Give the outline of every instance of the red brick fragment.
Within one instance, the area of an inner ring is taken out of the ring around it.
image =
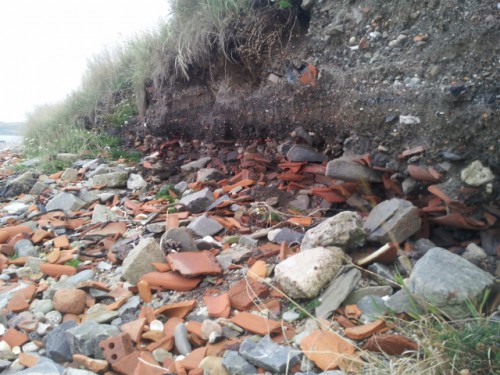
[[[103,354],[106,360],[113,365],[113,364],[122,359],[134,351],[134,345],[132,339],[128,333],[123,333],[117,336],[110,337],[107,339],[103,340],[99,343],[99,347],[103,350]]]

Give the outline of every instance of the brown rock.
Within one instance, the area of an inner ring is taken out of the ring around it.
[[[304,353],[304,355],[316,364],[320,368],[324,371],[336,369],[340,366],[345,367],[350,360],[350,357],[354,359],[355,347],[341,336],[330,331],[326,331],[314,330],[310,335],[303,338],[300,343],[300,347]]]
[[[167,260],[173,270],[177,271],[184,276],[191,277],[195,277],[201,275],[218,275],[222,273],[222,268],[213,255],[213,254],[208,251],[203,251],[201,252],[189,252],[171,253],[167,256]]]
[[[41,263],[40,267],[42,271],[43,272],[49,276],[53,277],[57,277],[62,275],[66,275],[70,276],[75,274],[77,269],[71,266],[70,266],[46,263]]]
[[[364,325],[346,328],[344,332],[345,336],[353,340],[361,340],[370,336],[380,331],[386,327],[384,320],[376,320],[376,321]]]
[[[281,322],[267,319],[261,316],[254,314],[246,312],[241,312],[235,316],[230,320],[235,324],[243,328],[248,331],[262,336],[270,334],[279,332],[281,329]]]
[[[73,314],[78,315],[84,312],[86,305],[86,298],[87,294],[83,290],[77,289],[61,289],[56,291],[54,295],[52,300],[54,309],[64,314]]]
[[[146,281],[152,287],[160,287],[166,289],[180,291],[188,291],[194,289],[201,281],[201,279],[195,278],[187,278],[172,272],[163,273],[157,272],[151,272],[142,276],[140,280]]]
[[[418,350],[418,345],[413,341],[407,337],[393,334],[388,334],[386,335],[375,335],[370,338],[363,347],[364,350],[376,352],[383,352],[390,355],[401,355],[405,351],[410,350],[414,351]]]
[[[254,303],[254,298],[261,298],[266,297],[269,293],[269,289],[263,284],[257,281],[250,279],[246,280],[242,279],[230,288],[228,292],[229,297],[231,306],[241,311],[246,310],[251,307]]]

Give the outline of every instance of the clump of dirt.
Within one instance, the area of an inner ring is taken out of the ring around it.
[[[391,156],[382,167],[395,167],[396,155],[411,147],[422,146],[426,148],[425,162],[435,163],[447,160],[446,155],[458,155],[464,165],[473,160],[480,160],[496,174],[500,174],[500,154],[498,62],[500,33],[499,10],[496,3],[480,1],[441,0],[388,2],[383,0],[310,0],[301,2],[289,11],[294,22],[276,16],[268,9],[265,22],[293,26],[280,34],[280,44],[276,40],[277,26],[266,28],[266,23],[259,23],[259,37],[265,40],[266,30],[274,38],[272,44],[245,56],[242,50],[235,59],[214,58],[203,70],[193,66],[191,78],[159,87],[149,86],[145,118],[133,131],[138,139],[148,135],[216,141],[225,140],[285,139],[298,125],[322,138],[326,149],[361,154],[382,152]],[[315,85],[303,85],[296,78],[305,64],[313,64],[320,71]],[[248,35],[249,19],[256,15],[248,15],[233,25],[236,35]],[[413,120],[405,122],[401,116],[414,116]]]

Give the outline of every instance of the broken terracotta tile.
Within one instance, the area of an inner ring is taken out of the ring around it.
[[[356,325],[350,320],[344,316],[342,315],[338,316],[334,319],[344,328],[355,327]]]
[[[133,375],[136,368],[140,359],[144,361],[152,364],[157,366],[157,362],[154,359],[153,355],[151,353],[143,351],[135,351],[123,357],[116,362],[112,363],[112,368],[116,371],[121,374],[128,375]]]
[[[303,227],[307,227],[311,226],[313,222],[313,218],[311,217],[292,217],[287,220],[287,222],[298,225]]]
[[[146,346],[146,350],[150,352],[160,348],[165,350],[167,351],[171,351],[174,345],[174,338],[173,334],[167,334],[169,335],[164,335],[161,339]]]
[[[164,329],[163,331],[165,335],[167,335],[174,336],[175,328],[178,324],[183,323],[184,323],[184,319],[180,318],[174,316],[174,317],[169,318],[165,324],[164,325]]]
[[[104,357],[109,363],[113,364],[119,361],[134,351],[133,343],[128,333],[122,333],[121,335],[115,336],[110,337],[99,342],[98,346],[102,349]]]
[[[60,252],[60,248],[56,247],[48,254],[47,259],[48,262],[54,264],[52,263],[56,263],[60,256],[61,250]]]
[[[344,310],[346,317],[350,319],[357,319],[362,315],[362,311],[359,309],[357,305],[353,304],[354,305],[347,305]]]
[[[246,310],[252,306],[256,298],[263,298],[269,295],[269,289],[263,284],[257,281],[250,279],[246,280],[242,279],[231,287],[228,292],[229,297],[231,304],[231,306],[239,310]]]
[[[354,346],[342,337],[330,331],[325,331],[315,330],[309,335],[303,338],[300,343],[300,347],[304,353],[305,356],[315,363],[318,367],[324,371],[333,370],[345,365],[351,359],[355,359],[354,355],[356,350]]]
[[[201,328],[202,324],[201,322],[193,321],[195,320],[191,320],[186,323],[186,328],[188,332],[188,333],[193,334],[201,338],[202,336]]]
[[[159,272],[167,272],[172,270],[172,267],[167,263],[159,263],[155,262],[150,264]]]
[[[62,275],[66,275],[70,276],[75,274],[77,269],[71,266],[70,266],[46,263],[42,263],[40,266],[41,271],[48,275],[49,276],[53,277],[57,277]]]
[[[38,364],[39,358],[38,356],[31,354],[23,352],[19,354],[18,360],[20,364],[28,368],[34,367]]]
[[[168,272],[164,273],[158,272],[151,272],[142,276],[140,280],[148,282],[151,287],[160,287],[165,289],[181,291],[188,291],[194,289],[201,281],[201,279],[193,278],[187,278],[173,272]]]
[[[231,307],[228,293],[225,293],[218,296],[210,296],[208,295],[203,297],[203,299],[208,311],[208,315],[211,317],[217,317],[228,318],[230,314]]]
[[[261,260],[257,260],[248,270],[247,273],[247,277],[255,280],[264,279],[267,275],[267,263]]]
[[[146,374],[151,375],[163,375],[169,372],[167,368],[162,367],[156,364],[145,361],[146,360],[139,359],[135,368],[133,375],[142,375]]]
[[[68,237],[64,235],[60,235],[62,236],[55,237],[53,240],[54,246],[55,248],[64,249],[68,249],[70,244],[69,241]]]
[[[16,225],[18,226],[5,227],[0,229],[0,244],[4,244],[8,242],[15,236],[18,234],[28,234],[28,235],[33,233],[32,229],[29,226],[25,225]]]
[[[231,320],[233,323],[243,328],[248,331],[262,336],[270,334],[279,332],[281,329],[281,322],[268,319],[258,315],[246,312],[240,312],[234,316]]]
[[[393,334],[386,334],[384,335],[375,335],[370,338],[363,347],[364,351],[365,350],[376,352],[382,352],[391,355],[400,355],[406,351],[418,351],[418,344],[407,337]]]
[[[163,332],[159,331],[150,330],[150,331],[143,332],[141,336],[141,340],[146,340],[155,342],[159,342],[164,336]]]
[[[42,242],[44,240],[52,237],[53,236],[52,233],[49,232],[41,229],[37,229],[33,234],[31,240],[34,244],[38,244]]]
[[[385,321],[381,320],[376,320],[376,321],[366,324],[359,326],[352,327],[346,328],[344,332],[345,336],[353,340],[361,340],[366,338],[380,331],[386,327]]]
[[[409,175],[416,180],[427,182],[436,183],[440,181],[442,177],[442,175],[438,173],[435,169],[431,170],[431,168],[426,167],[418,166],[414,164],[410,164],[407,168]]]
[[[2,337],[2,340],[8,343],[11,348],[15,346],[21,346],[27,342],[29,341],[29,339],[28,335],[14,328],[9,328],[4,334]]]
[[[149,285],[146,281],[142,280],[140,280],[137,285],[139,291],[139,295],[143,302],[148,303],[152,302],[152,296],[151,289]]]
[[[183,367],[188,370],[192,370],[198,367],[202,359],[206,356],[207,348],[205,347],[201,347],[194,350],[190,353],[183,359],[180,361]]]
[[[136,343],[140,342],[139,341],[145,325],[146,323],[146,318],[141,318],[136,320],[123,324],[120,326],[120,330],[124,333],[128,333],[131,339]]]
[[[103,373],[108,370],[109,365],[106,360],[100,360],[91,358],[81,354],[73,354],[73,363],[77,365],[95,373]]]
[[[90,231],[83,236],[84,238],[89,237],[99,237],[114,236],[118,235],[121,236],[126,233],[127,227],[126,222],[112,222],[101,228],[97,228]]]
[[[17,291],[17,292],[13,294],[7,305],[7,309],[15,313],[23,311],[28,310],[29,306],[29,304],[23,292],[21,291]]]
[[[222,273],[222,268],[213,255],[208,251],[202,251],[200,252],[189,252],[171,253],[167,256],[167,260],[173,270],[177,271],[184,276],[195,277],[201,275],[217,275]]]
[[[196,300],[189,300],[165,305],[155,310],[155,315],[163,315],[168,318],[175,317],[180,318],[184,318],[187,314],[193,310],[196,305]]]
[[[70,261],[74,258],[73,255],[77,252],[77,248],[73,248],[75,249],[68,250],[64,250],[60,251],[60,254],[56,262],[56,264],[63,264],[69,261]]]

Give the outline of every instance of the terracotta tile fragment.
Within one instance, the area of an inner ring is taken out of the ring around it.
[[[126,333],[123,333],[117,336],[110,337],[107,339],[103,340],[99,343],[99,347],[103,350],[103,354],[106,360],[113,365],[115,363],[119,361],[134,351],[133,343],[130,336]]]
[[[405,351],[409,350],[414,351],[418,350],[418,346],[415,342],[408,338],[404,336],[389,334],[385,335],[375,335],[371,337],[363,347],[364,351],[365,350],[376,352],[383,352],[390,355],[401,355]]]
[[[34,244],[38,244],[40,243],[44,240],[52,237],[52,233],[49,232],[41,229],[37,229],[33,234],[31,240]]]
[[[173,336],[174,334],[175,328],[178,324],[183,323],[184,323],[184,319],[176,317],[170,317],[164,325],[164,334],[167,335]]]
[[[357,325],[353,323],[353,322],[344,316],[343,315],[337,316],[335,319],[341,326],[345,328],[354,327]]]
[[[38,362],[40,358],[32,354],[24,353],[20,353],[18,359],[19,363],[24,366],[28,368],[34,367]]]
[[[159,331],[154,331],[150,330],[152,331],[147,331],[143,333],[142,332],[141,339],[143,340],[147,340],[151,341],[156,342],[160,341],[164,336],[163,332]]]
[[[211,317],[216,317],[229,318],[231,306],[228,293],[223,294],[218,296],[204,296],[203,299],[206,306],[208,310],[208,315]]]
[[[147,305],[143,305],[141,308],[138,318],[145,318],[147,323],[149,324],[154,320],[156,319],[156,316],[153,308],[152,307]]]
[[[69,241],[68,237],[64,235],[56,237],[53,240],[55,249],[56,248],[65,249],[68,249],[70,244]]]
[[[161,287],[161,288],[179,291],[188,291],[193,289],[198,286],[202,279],[194,278],[187,278],[173,272],[168,272],[164,273],[158,272],[151,272],[142,276],[140,279],[148,282],[151,287]]]
[[[159,263],[155,262],[150,264],[159,272],[167,272],[172,270],[172,267],[167,263]]]
[[[71,261],[74,257],[72,256],[76,253],[77,249],[76,248],[74,249],[68,250],[64,250],[60,251],[58,259],[57,258],[56,264],[63,264],[69,261]]]
[[[351,319],[357,319],[361,316],[362,312],[355,303],[352,305],[347,305],[344,310],[346,317],[347,317]]]
[[[231,306],[239,310],[246,310],[251,307],[254,303],[254,298],[263,298],[269,296],[269,289],[263,284],[257,281],[250,279],[246,280],[242,279],[230,288],[228,292],[229,297],[231,304]]]
[[[300,347],[304,353],[304,355],[316,364],[320,368],[324,371],[336,369],[340,366],[344,367],[350,358],[354,358],[355,348],[352,344],[337,334],[330,331],[326,331],[314,330],[310,335],[303,338],[300,343]]]
[[[20,233],[29,234],[33,233],[32,229],[29,226],[25,225],[16,225],[18,226],[13,226],[1,228],[0,231],[0,244],[4,244],[6,243],[15,236]]]
[[[217,275],[222,273],[222,268],[213,255],[208,251],[203,251],[201,252],[189,252],[171,253],[167,256],[167,260],[173,270],[177,271],[184,276],[195,277],[201,275]]]
[[[49,253],[47,257],[47,261],[52,264],[55,263],[56,263],[60,256],[61,250],[60,252],[60,248],[56,247]]]
[[[152,302],[152,296],[151,289],[149,285],[146,281],[142,280],[138,282],[137,286],[139,291],[139,295],[143,302],[148,303]]]
[[[53,277],[57,277],[62,275],[66,275],[70,276],[75,274],[77,269],[71,266],[70,266],[46,263],[41,263],[40,267],[42,271],[43,272],[49,276]]]
[[[91,358],[81,354],[73,354],[73,363],[95,373],[103,373],[108,370],[109,365],[106,360],[100,360]]]
[[[17,291],[17,292],[13,294],[7,305],[7,309],[15,313],[23,311],[28,310],[29,306],[29,304],[23,292],[21,291]]]
[[[160,348],[165,350],[167,351],[171,351],[174,345],[174,339],[173,335],[168,334],[170,335],[164,335],[161,339],[146,346],[146,350],[150,352]]]
[[[241,312],[235,316],[230,320],[235,324],[243,328],[248,331],[262,336],[273,333],[278,333],[281,329],[281,322],[267,319],[261,316],[254,314],[246,312]]]
[[[267,263],[261,260],[257,260],[249,269],[247,272],[247,277],[248,277],[255,280],[263,279],[266,277],[267,273]]]
[[[136,368],[140,359],[144,361],[152,364],[157,366],[157,362],[154,359],[153,355],[151,353],[143,351],[135,351],[123,357],[117,361],[112,364],[112,368],[116,371],[121,374],[128,375],[133,375]]]
[[[21,346],[27,342],[29,341],[29,339],[28,335],[14,328],[9,328],[2,337],[2,340],[8,343],[11,348],[15,346]]]
[[[146,361],[141,358],[138,359],[137,365],[133,374],[134,375],[142,375],[146,374],[151,375],[163,375],[168,373],[168,369],[152,363]]]
[[[196,305],[196,300],[189,300],[165,305],[155,310],[155,315],[163,315],[169,318],[174,317],[180,318],[184,318],[187,314],[193,310]]]
[[[180,361],[183,367],[187,370],[192,370],[198,367],[202,359],[206,356],[207,349],[206,347],[202,347],[194,350],[185,357],[184,359]]]
[[[112,222],[101,228],[97,228],[90,231],[82,237],[92,237],[97,236],[95,237],[117,236],[122,236],[127,230],[127,226],[125,222]]]
[[[136,343],[140,342],[140,338],[146,323],[146,318],[142,318],[123,324],[120,326],[120,330],[124,333],[128,333],[131,339]]]
[[[344,332],[345,336],[353,340],[361,340],[370,336],[378,332],[386,327],[385,321],[381,320],[376,320],[376,321],[364,325],[346,328]]]

